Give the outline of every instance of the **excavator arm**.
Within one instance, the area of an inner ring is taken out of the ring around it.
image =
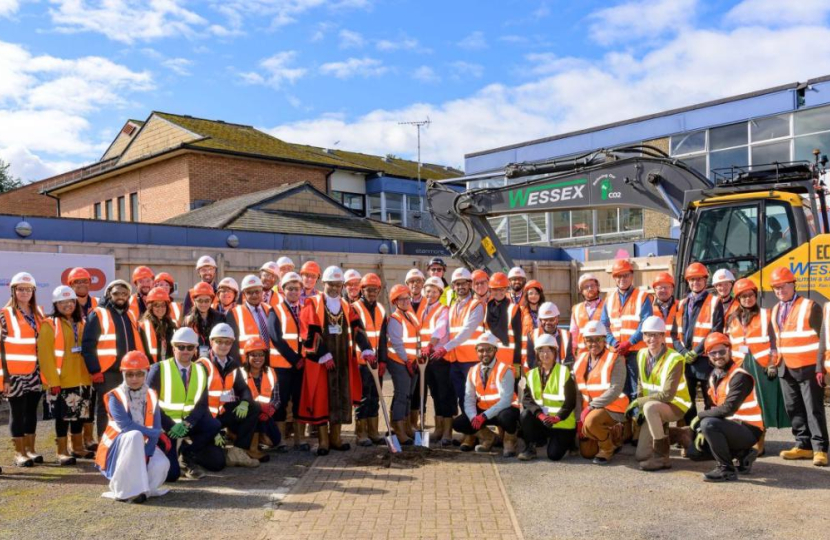
[[[427,186],[428,206],[442,242],[451,254],[471,269],[480,268],[490,272],[507,271],[514,263],[487,219],[503,215],[535,213],[551,211],[626,207],[648,209],[667,214],[681,220],[685,193],[690,190],[712,188],[712,183],[698,172],[656,148],[643,145],[595,152],[566,160],[508,165],[497,178],[524,179],[506,186],[475,189],[459,193],[440,183],[432,181]]]

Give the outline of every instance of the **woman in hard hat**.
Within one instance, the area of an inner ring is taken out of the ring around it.
[[[361,289],[361,282],[362,276],[356,269],[347,269],[344,274],[345,281],[344,288],[344,298],[350,303],[356,302],[360,299]]]
[[[168,358],[172,350],[171,340],[177,326],[171,317],[170,296],[162,288],[154,288],[146,296],[144,301],[148,307],[139,320],[138,324],[144,349],[147,353],[150,363],[157,363]]]
[[[538,316],[539,307],[546,301],[542,284],[536,280],[530,280],[524,287],[524,293],[521,301],[522,311],[522,315],[523,335],[526,335],[534,329],[537,328],[539,323]]]
[[[445,447],[452,445],[452,420],[457,410],[454,391],[450,379],[450,365],[448,361],[443,359],[432,359],[426,372],[426,380],[433,403],[435,427],[430,439]],[[441,301],[444,290],[444,281],[438,277],[430,277],[425,282],[423,290],[424,299],[422,305],[420,320],[421,325],[422,355],[430,357],[434,348],[430,341],[432,337],[436,337],[435,346],[442,347],[446,344],[449,338],[449,310]]]
[[[186,316],[183,322],[183,326],[191,327],[199,337],[199,356],[202,357],[206,356],[210,348],[210,334],[214,327],[221,323],[225,322],[225,315],[224,315],[212,307],[215,296],[212,287],[205,283],[201,282],[196,284],[189,292],[193,302],[193,309]],[[220,295],[223,286],[220,281]]]
[[[155,276],[154,281],[153,288],[160,288],[166,292],[171,299],[169,303],[170,312],[170,316],[177,328],[182,322],[183,312],[181,306],[172,299],[175,288],[175,281],[171,274],[164,272],[160,272]]]
[[[245,347],[242,366],[239,370],[240,374],[248,385],[252,398],[259,406],[258,422],[255,437],[260,445],[266,449],[279,448],[281,445],[282,435],[274,419],[275,414],[280,405],[280,395],[277,375],[276,371],[268,365],[268,346],[259,338],[255,337],[249,339]]]
[[[561,460],[572,446],[576,432],[575,410],[577,397],[576,385],[569,369],[557,361],[559,356],[557,339],[551,334],[543,334],[533,343],[538,365],[526,373],[526,385],[523,391],[521,421],[523,437],[526,443],[525,450],[519,454],[518,459],[524,461],[536,459],[536,444],[546,445],[547,457],[553,461]]]
[[[141,504],[149,497],[159,497],[169,492],[162,488],[170,467],[170,462],[165,454],[173,446],[162,428],[158,394],[144,383],[151,364],[141,351],[130,351],[122,358],[120,368],[125,381],[104,396],[109,420],[96,455],[96,465],[109,481],[109,491],[102,496],[122,502]]]
[[[736,279],[732,272],[724,268],[716,270],[712,277],[712,284],[721,303],[725,323],[738,308],[739,303],[735,301],[736,297],[733,294],[733,289]]]
[[[758,306],[758,289],[754,282],[745,278],[737,281],[733,287],[736,309],[726,322],[726,332],[731,342],[731,355],[734,362],[748,372],[755,380],[755,389],[764,418],[765,427],[785,428],[792,427],[785,409],[781,387],[777,378],[778,351],[769,310]],[[765,454],[764,444],[765,431],[759,437],[756,447],[760,456]]]
[[[754,447],[764,430],[763,416],[755,392],[755,381],[749,373],[732,360],[731,353],[731,342],[727,336],[717,331],[706,336],[704,346],[706,354],[713,366],[709,382],[709,392],[713,405],[710,409],[698,412],[689,427],[696,432],[695,447],[702,452],[706,446],[717,461],[717,467],[704,475],[704,481],[711,482],[737,481],[737,472],[748,474],[759,453]]]
[[[0,339],[5,352],[2,356],[2,373],[0,377],[4,396],[8,399],[10,410],[10,431],[15,450],[15,465],[22,467],[30,467],[35,463],[43,463],[43,456],[35,452],[35,436],[37,424],[37,411],[42,393],[42,385],[36,343],[43,321],[43,316],[36,302],[36,282],[34,277],[26,272],[20,272],[12,277],[10,284],[11,296],[7,304],[0,312]]]
[[[216,278],[217,274],[217,265],[215,260],[211,257],[207,255],[203,255],[197,260],[196,269],[199,276],[199,281],[207,283],[215,290],[217,290]],[[187,294],[183,302],[182,313],[185,314],[189,313],[193,307],[193,300],[189,294]]]
[[[388,352],[387,368],[392,379],[394,391],[391,409],[392,426],[402,445],[411,445],[413,442],[406,430],[406,421],[409,420],[413,429],[417,423],[417,416],[413,418],[411,406],[411,402],[418,380],[418,363],[420,359],[420,338],[421,324],[411,307],[411,294],[406,285],[398,284],[390,289],[389,298],[390,305],[394,307],[394,312],[389,316],[387,324]]]
[[[239,286],[235,279],[227,277],[221,280],[218,285],[216,295],[211,307],[216,310],[219,314],[225,316],[233,310],[237,303],[239,295]],[[193,313],[191,309],[188,313]],[[191,298],[189,293],[188,298]]]
[[[92,407],[92,382],[81,353],[81,340],[85,321],[75,293],[69,286],[59,286],[52,292],[52,314],[44,320],[38,339],[38,360],[48,388],[47,404],[51,409],[55,424],[58,464],[72,466],[77,458],[91,459],[95,454],[84,448],[83,427],[89,420]],[[68,448],[67,433],[71,433],[71,452]]]
[[[476,298],[481,302],[486,305],[490,297],[489,290],[489,276],[484,270],[478,269],[472,272],[472,288]]]
[[[569,329],[571,333],[571,341],[575,356],[584,351],[586,348],[584,343],[580,336],[581,329],[591,320],[599,321],[603,310],[604,299],[601,295],[600,283],[597,277],[592,274],[584,274],[578,278],[578,290],[584,300],[572,307]]]

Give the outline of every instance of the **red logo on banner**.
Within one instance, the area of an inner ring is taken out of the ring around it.
[[[94,292],[103,290],[106,284],[106,276],[102,270],[95,268],[85,268],[89,273],[91,277],[91,282],[89,288],[90,292]],[[66,268],[61,275],[61,283],[68,286],[67,279],[68,275],[73,268]]]

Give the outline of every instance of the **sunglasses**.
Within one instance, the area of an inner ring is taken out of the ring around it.
[[[175,345],[175,348],[180,351],[194,351],[196,347],[195,345]]]
[[[723,350],[719,350],[715,351],[715,350],[709,352],[708,355],[712,358],[722,358],[727,356],[728,350],[726,349],[721,349]]]

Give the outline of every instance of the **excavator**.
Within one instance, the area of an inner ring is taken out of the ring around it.
[[[711,273],[726,267],[738,278],[747,277],[758,284],[764,306],[775,302],[769,284],[771,271],[780,266],[788,266],[797,277],[797,291],[823,304],[830,296],[830,237],[824,176],[827,157],[814,150],[815,162],[802,161],[726,168],[713,171],[713,180],[651,145],[637,145],[599,150],[569,159],[510,164],[494,174],[475,177],[499,179],[497,187],[484,187],[460,193],[434,180],[427,185],[428,207],[445,249],[471,269],[506,272],[514,264],[487,218],[505,215],[611,207],[648,209],[666,214],[681,222],[676,267],[677,296],[686,293],[682,273],[687,265],[696,261],[705,264]]]

